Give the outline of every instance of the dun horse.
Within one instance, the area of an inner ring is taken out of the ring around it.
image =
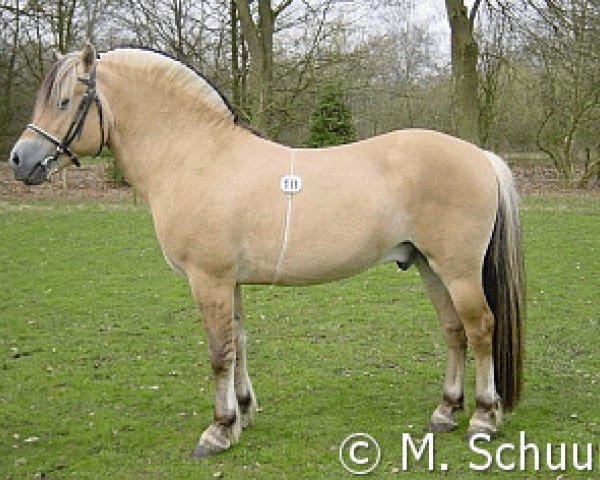
[[[476,382],[475,407],[466,435],[496,432],[502,406],[514,407],[521,392],[524,307],[524,279],[518,200],[510,170],[500,158],[460,139],[427,130],[397,131],[348,145],[322,149],[294,149],[266,140],[238,124],[226,99],[201,76],[188,67],[160,53],[131,48],[111,50],[98,56],[89,45],[82,52],[65,55],[50,69],[38,93],[33,118],[11,152],[10,164],[17,179],[31,185],[43,183],[55,172],[107,145],[130,182],[149,205],[160,245],[169,264],[188,279],[206,330],[215,385],[214,419],[201,436],[194,455],[204,456],[224,451],[237,442],[243,429],[257,412],[257,401],[247,369],[242,284],[310,285],[348,277],[383,262],[396,262],[403,270],[414,264],[419,270],[439,319],[447,346],[447,362],[442,398],[430,417],[429,430],[447,432],[457,427],[456,412],[463,409],[466,348],[469,343],[475,355]]]

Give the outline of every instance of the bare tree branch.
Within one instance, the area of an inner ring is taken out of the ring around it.
[[[473,27],[475,19],[482,2],[482,0],[475,0],[473,6],[469,15],[469,19],[470,21],[471,27]]]
[[[252,17],[248,0],[235,0],[236,5],[240,22],[245,39],[252,54],[255,55],[260,51],[260,40],[258,30],[252,18]]]
[[[282,12],[292,4],[294,0],[283,0],[279,5],[275,7],[273,11],[273,15],[275,18],[279,16]]]

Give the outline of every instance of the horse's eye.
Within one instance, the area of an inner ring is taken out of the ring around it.
[[[62,110],[66,110],[68,107],[70,103],[70,99],[65,99],[61,100],[59,107]]]

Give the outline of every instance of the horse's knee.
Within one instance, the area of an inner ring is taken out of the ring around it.
[[[220,319],[221,321],[208,320],[206,324],[206,328],[208,344],[209,349],[211,366],[215,374],[227,373],[234,364],[235,366],[236,358],[236,340],[232,322]]]
[[[216,375],[227,374],[231,369],[235,359],[235,349],[233,344],[226,343],[211,344],[209,347],[210,353],[210,361],[213,372]]]
[[[217,375],[229,372],[236,360],[236,347],[232,332],[226,324],[215,328],[208,328],[208,342],[210,357],[210,361],[213,372]]]

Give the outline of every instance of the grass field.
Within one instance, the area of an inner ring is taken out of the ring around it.
[[[450,465],[447,472],[427,470],[427,462],[411,462],[410,473],[401,472],[401,436],[404,432],[419,436],[440,396],[445,349],[433,312],[414,269],[402,274],[389,264],[340,283],[298,289],[261,287],[246,288],[250,369],[262,410],[254,426],[244,432],[240,445],[220,456],[197,461],[188,456],[212,414],[212,387],[204,334],[185,281],[173,275],[164,262],[153,233],[151,218],[144,209],[123,204],[73,203],[23,203],[3,201],[0,210],[0,479],[211,479],[329,479],[352,478],[338,462],[338,447],[344,438],[354,432],[368,432],[378,440],[383,452],[381,462],[370,478],[479,478],[482,474],[469,470],[469,461],[483,463],[462,438],[468,417],[461,416],[459,431],[435,437],[436,464],[442,461]],[[503,442],[517,443],[522,429],[530,442],[555,444],[555,460],[559,460],[559,443],[593,443],[593,472],[554,472],[543,466],[542,472],[524,471],[502,472],[492,467],[493,478],[600,478],[600,299],[600,199],[556,198],[527,198],[524,208],[529,297],[525,394],[521,405],[506,417],[501,437],[487,447],[491,451]],[[473,366],[470,361],[467,388],[468,408],[473,409]]]

